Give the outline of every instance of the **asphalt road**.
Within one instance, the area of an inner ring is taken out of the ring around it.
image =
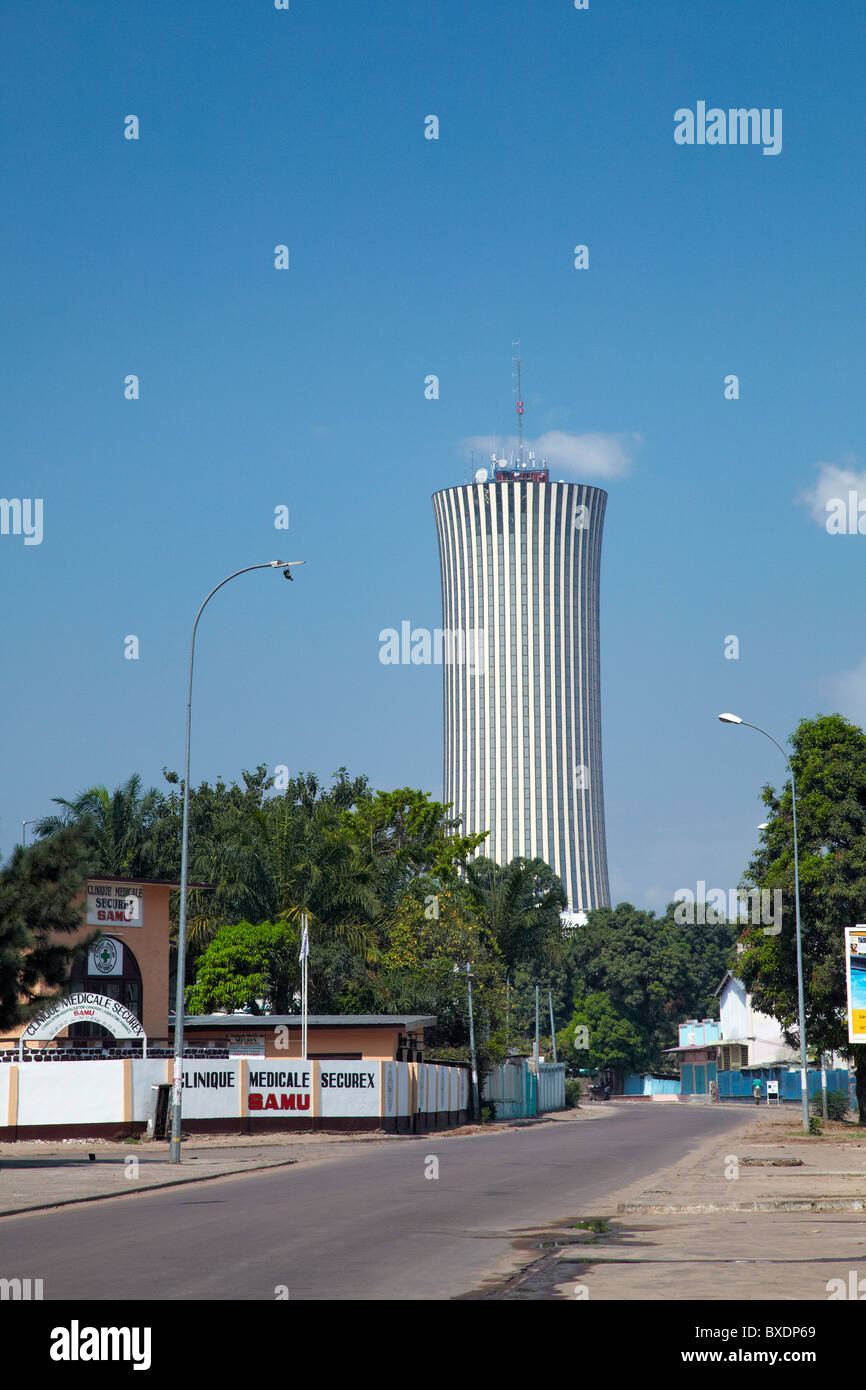
[[[290,1300],[440,1300],[468,1292],[510,1269],[518,1232],[567,1217],[593,1216],[605,1198],[671,1164],[699,1144],[741,1126],[748,1119],[739,1108],[611,1104],[616,1113],[591,1121],[557,1122],[494,1135],[454,1137],[431,1135],[415,1140],[335,1147],[332,1156],[271,1171],[0,1220],[0,1275],[43,1278],[45,1300],[273,1300],[283,1285]],[[428,1177],[431,1156],[438,1158],[438,1178]]]

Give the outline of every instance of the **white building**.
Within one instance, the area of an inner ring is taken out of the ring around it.
[[[743,1066],[770,1065],[777,1062],[797,1062],[800,1054],[785,1043],[782,1028],[778,1021],[754,1008],[743,983],[727,971],[714,993],[720,1002],[721,1044],[720,1070],[738,1069]]]
[[[516,856],[544,859],[561,878],[571,913],[609,905],[603,793],[599,668],[599,572],[606,492],[588,485],[550,481],[547,468],[530,457],[513,465],[501,459],[476,474],[476,483],[444,489],[433,496],[440,551],[444,630],[465,635],[465,657],[444,662],[444,798],[461,818],[464,833],[490,832],[480,851],[502,865]]]
[[[719,1070],[729,1070],[749,1066],[768,1066],[778,1063],[800,1065],[800,1052],[787,1044],[784,1039],[782,1026],[778,1021],[755,1008],[743,983],[727,971],[714,994],[720,1001],[721,1042],[719,1052]],[[829,1067],[847,1068],[847,1058],[842,1054],[827,1054]]]

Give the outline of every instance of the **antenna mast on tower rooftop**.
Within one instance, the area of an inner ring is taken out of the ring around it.
[[[513,366],[512,373],[513,388],[516,380],[516,392],[517,396],[516,409],[518,424],[518,460],[519,466],[523,466],[524,460],[523,433],[523,419],[524,405],[522,397],[521,372],[522,366],[522,360],[520,356],[520,339],[512,343],[512,362]]]

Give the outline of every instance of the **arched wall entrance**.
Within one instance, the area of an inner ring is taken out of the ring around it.
[[[127,943],[109,935],[99,938],[87,951],[83,951],[76,957],[70,972],[69,985],[70,992],[90,992],[97,993],[118,1001],[141,1022],[143,1018],[143,1001],[141,972],[134,953]],[[70,1039],[96,1038],[111,1040],[113,1035],[98,1023],[80,1022],[70,1026],[68,1035]]]

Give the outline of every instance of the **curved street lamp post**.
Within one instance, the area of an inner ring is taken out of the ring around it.
[[[186,729],[185,764],[183,800],[182,847],[174,1041],[174,1059],[172,1097],[172,1123],[169,1162],[180,1163],[184,1028],[186,927],[187,915],[189,806],[191,709],[195,642],[197,626],[205,607],[217,591],[239,575],[258,569],[269,568],[282,570],[285,578],[292,580],[290,568],[305,561],[290,562],[272,561],[243,568],[228,576],[211,590],[199,608],[193,627],[190,652]]]
[[[781,744],[766,731],[730,713],[724,713],[717,716],[721,722],[740,725],[754,729],[770,739],[782,754],[788,766],[792,787],[792,811],[794,852],[796,951],[798,982],[798,1000],[801,1064],[802,1115],[802,1126],[805,1133],[809,1133],[807,1065],[804,990],[802,954],[796,811],[796,788],[793,764]]]

